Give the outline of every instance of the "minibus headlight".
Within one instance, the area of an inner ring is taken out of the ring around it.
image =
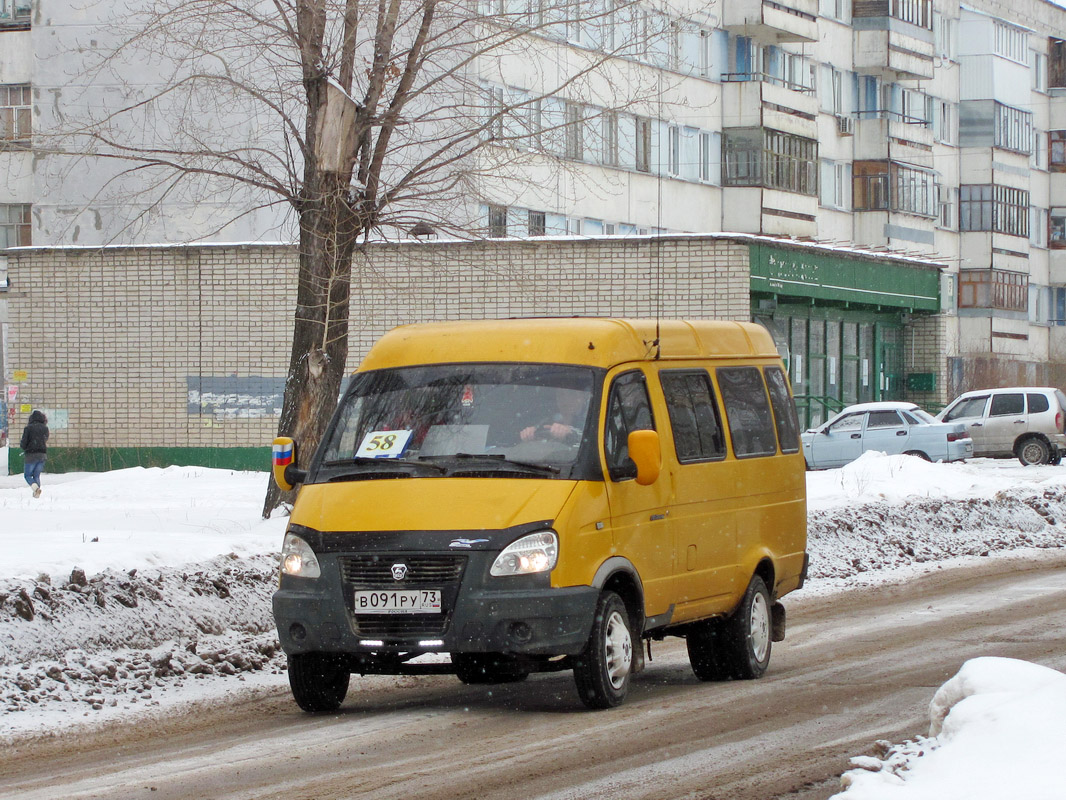
[[[281,573],[289,575],[306,578],[318,578],[321,574],[320,565],[312,549],[304,539],[291,532],[286,532],[281,555]]]
[[[546,531],[525,536],[508,545],[495,559],[490,570],[491,576],[501,576],[518,575],[548,572],[556,566],[558,554],[558,537],[554,531]]]

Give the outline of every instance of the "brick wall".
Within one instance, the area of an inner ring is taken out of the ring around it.
[[[164,452],[163,462],[183,463],[176,451],[185,449],[184,463],[205,463],[196,454],[197,449],[258,448],[267,445],[276,433],[278,396],[289,363],[297,252],[291,245],[33,249],[10,252],[9,370],[25,372],[11,429],[16,437],[29,417],[20,407],[43,408],[50,414],[51,448],[103,450],[136,449],[133,463],[158,463],[144,454]],[[375,245],[356,259],[351,311],[350,365],[353,369],[377,337],[395,325],[427,320],[546,315],[599,315],[748,320],[748,244],[712,237],[675,237],[665,240],[501,241]]]

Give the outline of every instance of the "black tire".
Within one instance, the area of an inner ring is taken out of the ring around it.
[[[1019,442],[1016,447],[1016,454],[1022,466],[1043,465],[1051,462],[1051,450],[1047,442],[1037,437],[1029,437]]]
[[[904,455],[914,456],[928,462],[932,460],[930,458],[925,452],[919,451],[911,450],[913,451],[905,451]]]
[[[772,646],[771,604],[768,590],[762,578],[757,575],[752,578],[739,605],[730,616],[722,620],[711,620],[698,626],[687,635],[690,660],[694,672],[700,680],[755,679],[763,676],[769,664]]]
[[[733,677],[733,666],[728,657],[730,649],[727,643],[724,620],[713,619],[697,623],[686,635],[686,640],[690,664],[695,675],[700,681],[723,681]]]
[[[633,639],[629,614],[621,598],[613,592],[605,591],[599,597],[589,639],[583,651],[575,661],[574,676],[580,699],[585,706],[592,709],[604,709],[619,706],[626,697],[632,673],[633,659]]]
[[[312,713],[334,711],[341,705],[348,690],[350,673],[338,657],[327,653],[307,653],[288,656],[288,674],[291,691],[296,702],[302,710]]]
[[[518,666],[514,660],[500,654],[463,653],[454,653],[451,657],[458,679],[464,683],[474,685],[508,683],[524,681],[529,675],[529,671]]]

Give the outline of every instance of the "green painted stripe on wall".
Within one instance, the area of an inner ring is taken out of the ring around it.
[[[267,446],[220,448],[168,447],[69,448],[49,447],[45,469],[45,473],[95,472],[134,467],[198,466],[247,471],[269,471],[271,466],[271,447]],[[10,474],[21,474],[23,470],[22,452],[13,446],[9,450],[8,467]]]

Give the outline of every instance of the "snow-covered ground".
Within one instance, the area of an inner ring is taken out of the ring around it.
[[[268,521],[260,516],[267,474],[186,467],[43,476],[44,495],[34,500],[20,475],[0,477],[0,741],[14,737],[165,709],[189,701],[285,684],[284,658],[278,649],[269,606],[285,519],[279,511]],[[974,460],[968,463],[932,464],[911,457],[868,454],[843,469],[808,473],[810,580],[801,592],[807,596],[902,580],[941,564],[1011,552],[1039,559],[1040,549],[1066,547],[1066,467],[1022,467],[1015,461]],[[1044,751],[1066,740],[1066,676],[1036,665],[992,658],[970,661],[933,698],[930,737],[888,747],[882,759],[860,758],[845,780],[844,800],[913,800],[936,797],[999,798],[1008,792],[981,772],[994,769],[985,751],[995,747],[1000,764],[1011,758],[1011,793],[1030,798],[1062,798],[1062,791],[1049,793],[1058,760]],[[1031,787],[1018,784],[1025,773],[1033,776]]]

